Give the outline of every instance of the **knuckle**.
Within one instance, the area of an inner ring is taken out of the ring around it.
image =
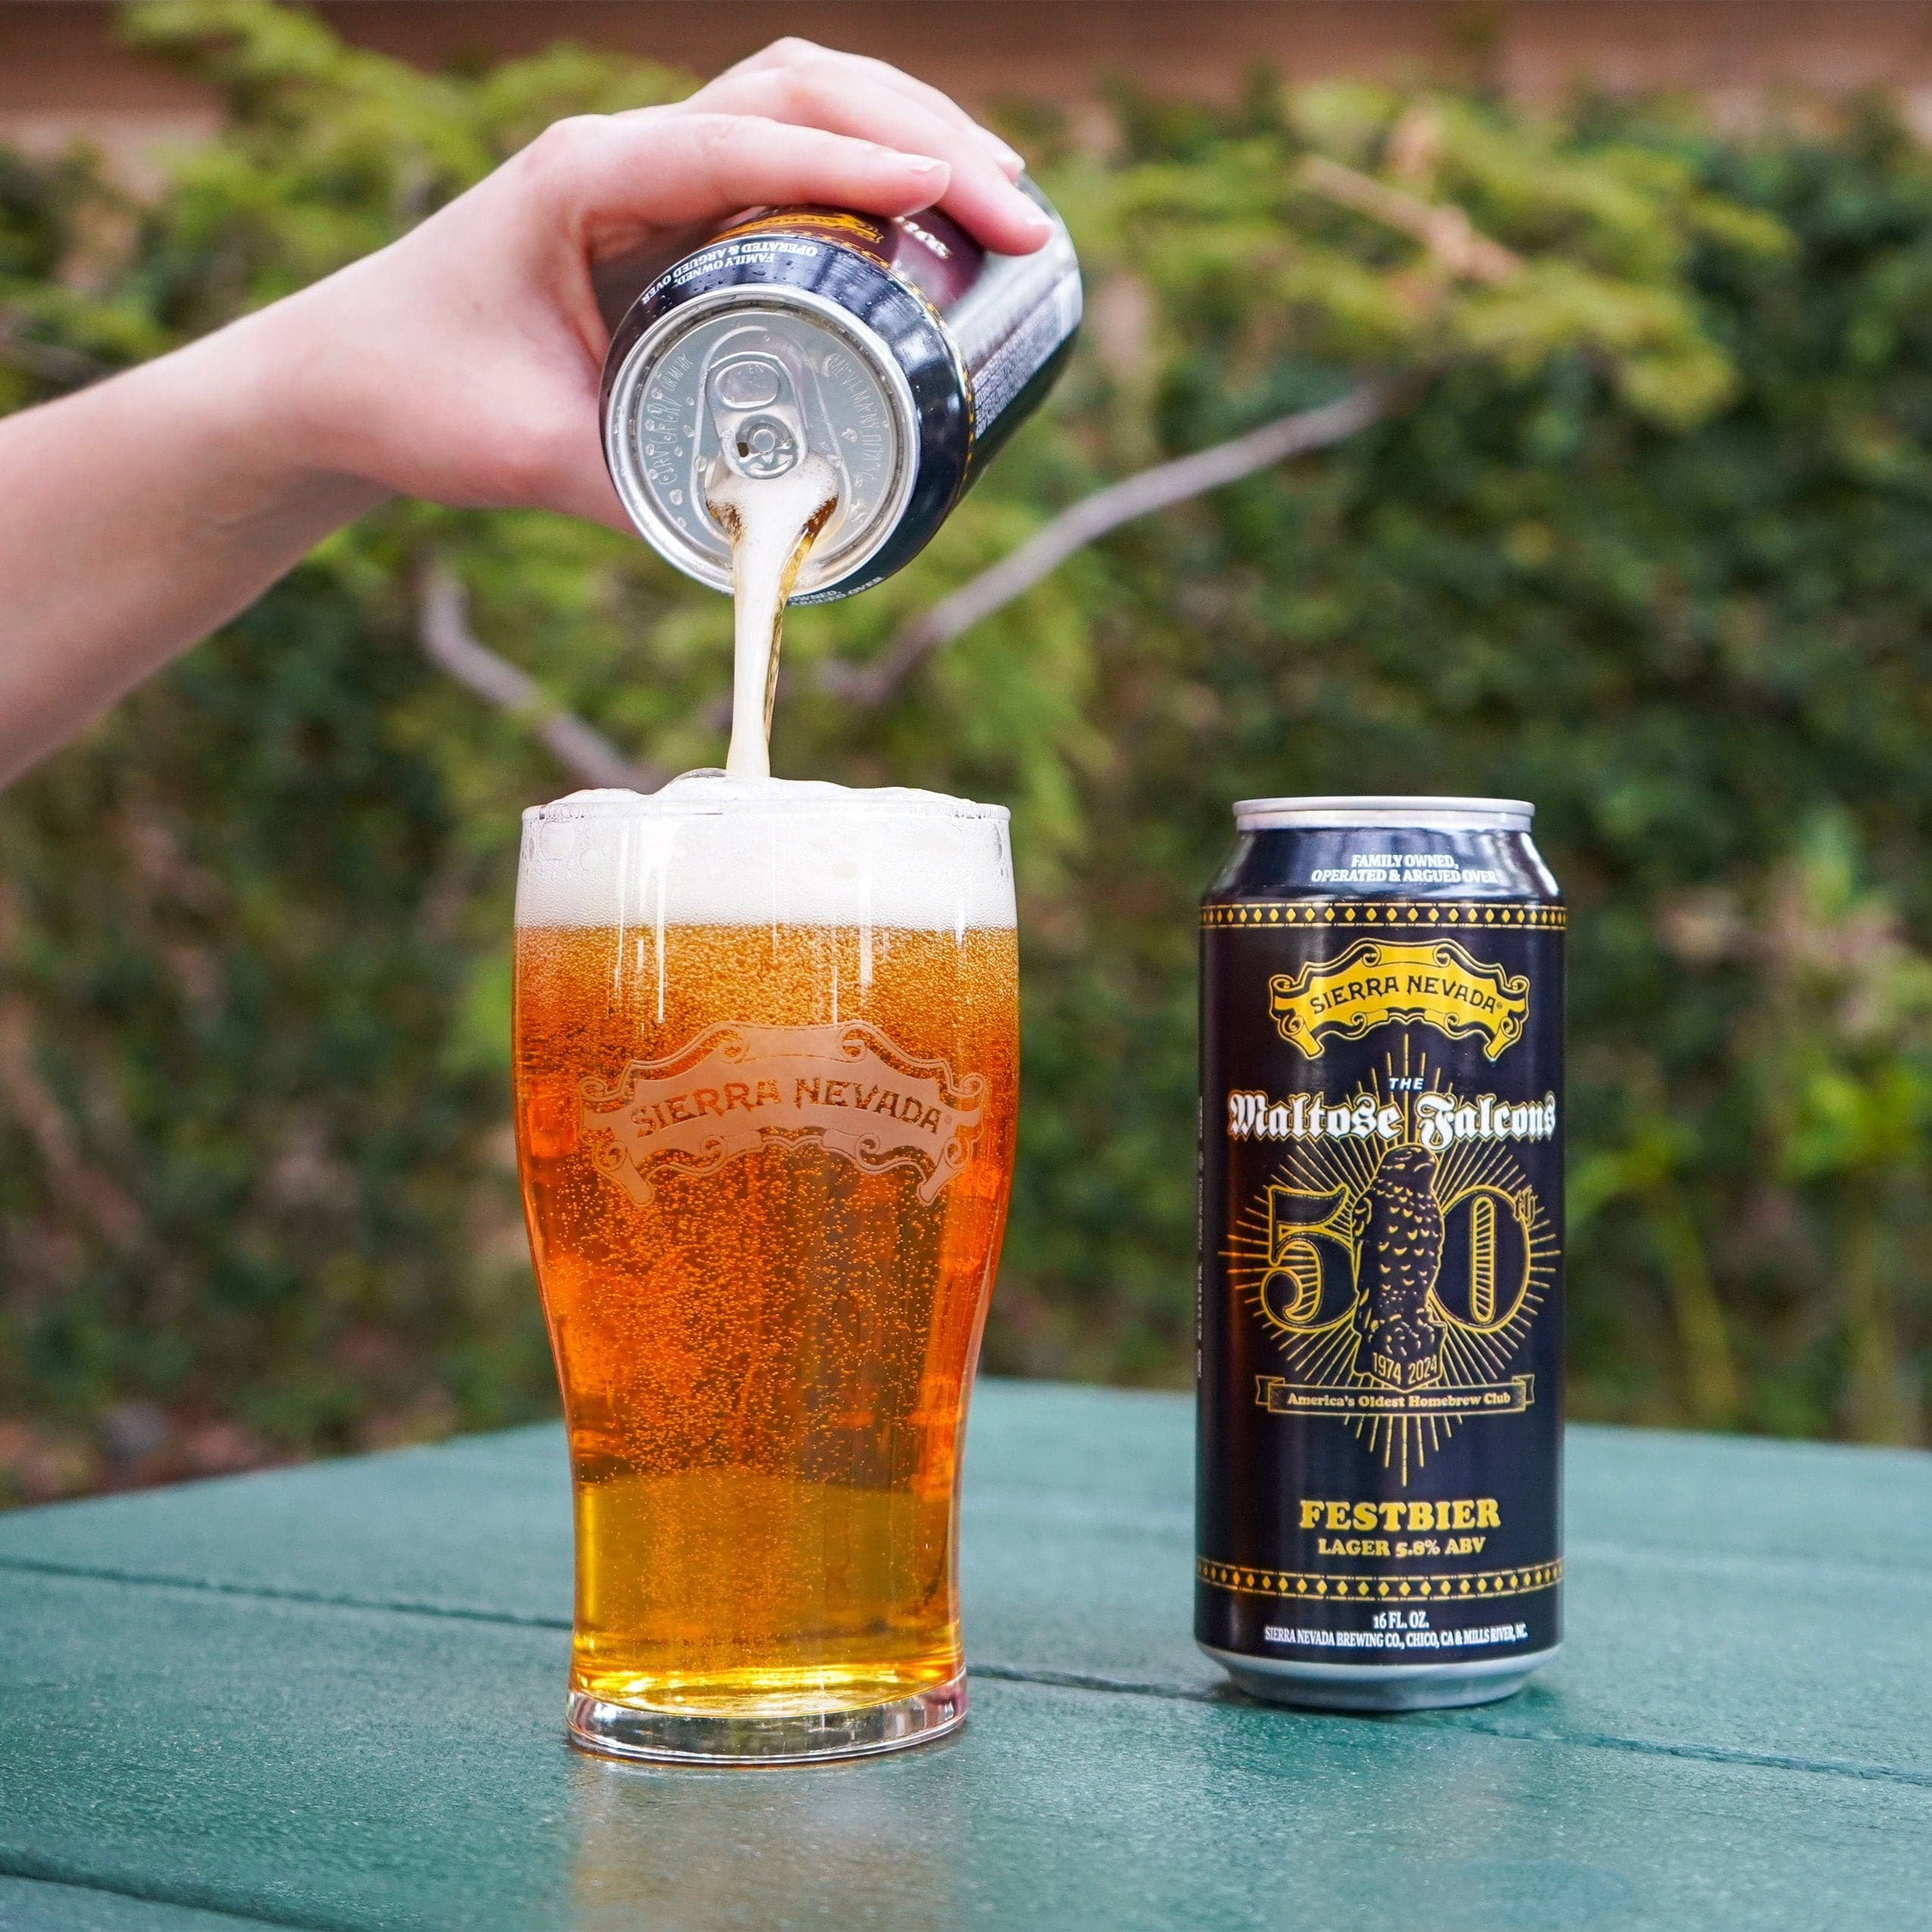
[[[550,123],[524,151],[523,158],[527,170],[543,184],[555,184],[574,177],[581,168],[593,146],[600,140],[605,124],[602,117],[577,114]]]
[[[767,123],[761,116],[708,114],[692,117],[689,130],[694,149],[699,159],[713,163],[727,161],[740,151],[747,136]]]
[[[808,62],[788,67],[783,73],[782,81],[786,106],[791,112],[804,114],[821,114],[836,102],[836,91],[828,70],[828,63]]]

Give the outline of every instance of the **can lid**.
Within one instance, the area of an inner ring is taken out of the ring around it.
[[[904,511],[918,472],[917,420],[908,380],[886,346],[866,324],[812,289],[746,283],[691,299],[659,317],[627,352],[607,395],[605,427],[606,461],[624,509],[655,549],[688,574],[721,590],[731,587],[730,539],[707,507],[708,479],[722,465],[751,476],[780,475],[810,452],[828,463],[839,480],[839,506],[802,567],[793,595],[802,596],[852,575],[886,542]]]
[[[1271,829],[1361,827],[1450,831],[1528,831],[1536,807],[1525,800],[1424,795],[1318,795],[1242,800],[1233,807],[1237,828],[1244,832]]]

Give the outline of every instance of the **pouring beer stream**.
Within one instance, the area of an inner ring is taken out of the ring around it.
[[[612,1756],[765,1765],[896,1749],[953,1730],[967,1708],[954,1560],[964,1415],[1010,1190],[1018,1089],[1017,948],[1005,809],[924,793],[773,778],[768,744],[786,604],[842,598],[880,580],[913,557],[1058,371],[1080,314],[1079,272],[1063,227],[1036,256],[990,256],[936,211],[911,221],[802,208],[747,217],[658,275],[614,324],[603,392],[605,455],[620,497],[642,535],[680,569],[735,598],[732,730],[726,770],[689,774],[652,794],[583,792],[527,812],[518,889],[514,1033],[518,1152],[531,1244],[565,1401],[576,1520],[577,1583],[567,1722],[579,1746]]]
[[[830,465],[818,456],[806,454],[781,473],[761,476],[727,464],[711,483],[706,505],[732,539],[734,608],[733,695],[731,735],[725,769],[733,776],[762,779],[771,777],[769,744],[780,661],[784,608],[813,543],[834,515],[838,507],[837,481]]]
[[[1070,351],[1083,308],[1078,264],[1066,229],[1036,190],[1022,183],[1053,224],[1045,246],[1024,257],[989,253],[936,209],[893,220],[821,208],[777,209],[746,216],[658,274],[613,320],[602,395],[605,458],[618,496],[640,534],[678,569],[735,597],[734,696],[729,771],[748,778],[768,775],[767,739],[784,604],[839,600],[883,580],[922,549],[999,446],[1047,393]]]

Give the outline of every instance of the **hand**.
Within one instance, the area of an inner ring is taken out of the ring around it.
[[[454,505],[537,506],[630,528],[605,474],[598,390],[607,336],[592,292],[592,269],[676,231],[765,203],[819,202],[890,216],[938,205],[991,249],[1028,253],[1046,239],[1049,225],[1015,186],[1021,158],[941,93],[881,63],[786,39],[737,65],[680,105],[561,121],[489,177],[389,247],[227,331],[229,353],[255,376],[251,413],[278,424],[280,443],[315,473]]]
[[[767,202],[824,202],[890,216],[938,205],[993,249],[1030,252],[1049,230],[1014,183],[1020,160],[940,94],[881,64],[788,40],[738,66],[680,105],[565,121],[397,242],[305,291],[150,364],[0,422],[0,777],[28,764],[175,653],[226,621],[330,531],[394,492],[452,504],[547,508],[627,528],[602,464],[598,396],[606,333],[592,292],[596,266],[698,224]]]

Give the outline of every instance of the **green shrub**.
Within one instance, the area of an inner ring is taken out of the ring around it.
[[[1541,843],[1573,896],[1574,1406],[1596,1416],[1917,1440],[1932,1324],[1926,1129],[1932,1108],[1932,918],[1921,858],[1931,825],[1932,165],[1877,106],[1817,129],[1722,139],[1684,110],[1584,102],[1547,116],[1460,94],[1260,85],[1230,111],[1120,98],[1105,119],[1013,111],[1083,247],[1093,320],[1064,389],[911,571],[861,600],[796,614],[775,749],[781,771],[936,786],[1011,802],[1022,874],[1027,1077],[1021,1171],[986,1354],[1000,1369],[1182,1384],[1192,1330],[1193,906],[1242,795],[1330,789],[1497,792],[1537,799]],[[226,1428],[230,1456],[340,1447],[539,1413],[552,1402],[507,1139],[507,929],[518,808],[568,787],[519,721],[483,711],[417,652],[412,583],[430,556],[462,577],[477,633],[625,747],[671,768],[714,760],[729,617],[632,541],[548,518],[392,506],[333,540],[252,610],[0,801],[0,1410],[39,1421],[33,1491],[92,1480],[100,1444],[157,1410],[186,1442]],[[311,18],[243,0],[166,0],[133,15],[136,37],[215,80],[227,123],[136,205],[86,160],[0,159],[0,408],[21,405],[163,349],[386,240],[563,112],[674,97],[676,76],[566,49],[475,77],[428,77],[342,48]],[[1088,489],[1367,380],[1389,386],[1390,417],[1335,450],[1117,533],[937,656],[884,705],[855,711],[814,674],[881,652],[903,624]],[[1415,209],[1462,210],[1478,242],[1410,232]]]

